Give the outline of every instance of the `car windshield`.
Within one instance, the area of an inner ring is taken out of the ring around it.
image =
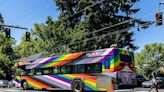
[[[164,77],[157,77],[157,80],[163,80],[164,82]]]
[[[144,78],[144,76],[142,75],[137,75],[137,78]]]

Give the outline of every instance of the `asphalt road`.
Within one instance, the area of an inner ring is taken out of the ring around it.
[[[23,90],[20,88],[0,88],[0,92],[72,92],[70,91],[63,91],[55,90],[57,91],[53,90],[43,91],[38,89],[32,90]],[[113,92],[149,92],[149,89],[151,88],[137,88],[133,89],[127,89],[117,90]],[[159,92],[164,92],[164,89],[159,89]],[[150,92],[157,92],[154,90],[152,91]],[[89,92],[90,92],[90,91],[89,90]]]

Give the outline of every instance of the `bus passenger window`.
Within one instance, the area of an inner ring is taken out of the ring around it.
[[[69,74],[72,73],[72,67],[70,66],[62,66],[61,69],[61,73],[65,74]]]
[[[86,66],[86,73],[94,73],[94,64],[89,64],[87,65]]]
[[[86,72],[89,73],[101,73],[102,71],[102,63],[93,63],[95,64],[90,64],[86,65]]]
[[[26,71],[26,75],[34,75],[34,69],[29,69]]]
[[[35,74],[37,75],[41,75],[42,73],[42,69],[35,69]]]
[[[43,69],[43,74],[47,75],[52,74],[52,68],[47,68]]]
[[[60,67],[54,67],[53,70],[53,74],[57,74],[60,73]]]
[[[101,73],[102,71],[102,64],[101,63],[97,63],[97,65],[96,63],[94,67],[95,73]]]
[[[85,73],[85,66],[83,65],[74,65],[73,68],[73,73]]]
[[[67,66],[67,72],[68,74],[72,73],[72,66]]]
[[[66,66],[62,66],[61,69],[61,73],[66,73]]]

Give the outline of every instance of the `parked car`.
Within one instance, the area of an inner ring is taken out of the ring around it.
[[[137,74],[136,77],[137,81],[137,85],[140,86],[142,86],[142,82],[146,81],[145,77],[143,75]]]
[[[157,78],[156,82],[157,80],[158,88],[160,88],[164,87],[164,77],[157,77],[156,80]],[[150,79],[149,81],[145,81],[142,83],[142,87],[151,87],[152,83],[152,81]]]
[[[0,87],[8,87],[8,81],[3,79],[0,79]]]
[[[157,77],[157,83],[159,88],[164,88],[164,77]]]
[[[142,87],[151,87],[152,84],[151,80],[146,81],[142,82]]]
[[[15,86],[12,80],[8,81],[8,87],[10,88]]]

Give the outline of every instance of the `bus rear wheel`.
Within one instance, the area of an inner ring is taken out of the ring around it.
[[[74,80],[72,84],[72,91],[75,92],[84,92],[84,85],[82,81],[80,80]]]
[[[28,89],[28,85],[27,81],[24,81],[22,84],[23,90],[27,90]]]

